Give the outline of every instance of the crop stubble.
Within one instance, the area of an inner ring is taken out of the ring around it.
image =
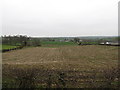
[[[44,68],[55,69],[64,69],[80,70],[85,69],[83,70],[92,69],[100,69],[108,67],[117,66],[118,62],[118,47],[110,46],[100,46],[90,45],[88,46],[71,46],[67,47],[51,48],[39,47],[33,48],[29,48],[13,51],[5,53],[2,54],[3,58],[3,66],[4,64],[17,65],[35,65],[40,67],[41,65],[44,66],[46,67]]]

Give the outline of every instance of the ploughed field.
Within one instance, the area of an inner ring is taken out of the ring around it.
[[[68,46],[51,48],[47,47],[39,47],[25,48],[8,52],[2,54],[3,62],[3,87],[15,87],[13,83],[17,82],[17,87],[21,87],[26,86],[20,84],[19,80],[21,80],[22,76],[30,77],[25,75],[27,74],[34,73],[33,77],[37,78],[33,81],[35,82],[34,86],[38,88],[45,87],[71,87],[75,88],[82,87],[101,87],[112,86],[116,87],[116,80],[111,81],[111,82],[110,86],[108,81],[109,78],[103,77],[110,74],[111,73],[115,75],[113,71],[115,71],[116,70],[111,71],[112,69],[117,68],[118,62],[118,47],[112,46],[89,45],[84,45],[86,46]],[[23,84],[25,84],[23,79]],[[8,85],[8,84],[12,84],[13,85]],[[17,77],[17,79],[14,78]],[[29,83],[29,78],[28,81]]]

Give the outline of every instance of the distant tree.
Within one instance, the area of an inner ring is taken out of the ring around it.
[[[82,40],[81,40],[78,38],[74,38],[74,42],[78,44],[78,45],[82,45]]]
[[[78,38],[74,38],[74,42],[77,42],[75,43],[79,42],[80,39]]]
[[[18,45],[18,44],[23,46],[27,46],[26,45],[29,39],[27,36],[18,35],[14,36],[9,36],[11,35],[7,36],[2,36],[2,42],[3,44],[14,45]]]

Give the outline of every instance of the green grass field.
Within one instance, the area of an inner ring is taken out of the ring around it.
[[[42,47],[55,47],[68,46],[77,46],[77,44],[73,42],[66,42],[52,41],[43,41],[45,42],[41,42]],[[15,48],[18,46],[6,45],[0,45],[0,50],[4,49],[8,49]]]
[[[43,41],[45,42],[41,42],[41,45],[44,47],[56,47],[68,45],[66,46],[70,45],[68,46],[72,45],[70,46],[77,45],[76,43],[72,42],[65,42],[53,41]]]
[[[5,49],[10,49],[18,47],[17,46],[5,45],[0,45],[0,50]]]

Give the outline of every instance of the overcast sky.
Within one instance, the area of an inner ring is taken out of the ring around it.
[[[2,29],[3,35],[12,35],[21,34],[31,36],[92,36],[96,35],[101,36],[109,36],[118,35],[118,1],[120,0],[2,0]]]

